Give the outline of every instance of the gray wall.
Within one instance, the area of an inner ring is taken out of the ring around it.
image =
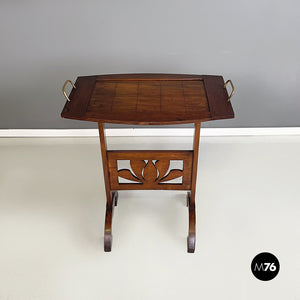
[[[153,72],[207,74],[219,74],[234,81],[237,91],[232,101],[236,114],[236,119],[206,123],[206,127],[300,126],[300,103],[299,99],[300,67],[300,2],[296,0],[230,0],[226,1],[216,0],[196,1],[190,0],[179,1],[169,0],[96,0],[77,1],[55,0],[0,1],[0,128],[94,128],[94,123],[60,119],[60,112],[65,102],[60,89],[66,79],[75,80],[78,75],[114,73]]]

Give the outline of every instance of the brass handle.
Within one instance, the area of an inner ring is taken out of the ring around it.
[[[76,89],[75,85],[74,84],[71,80],[66,80],[62,88],[62,93],[63,91],[64,96],[69,103],[70,101],[70,100],[65,91],[65,88],[68,82],[72,84],[70,85],[74,86],[72,87]]]
[[[233,84],[231,80],[227,80],[224,85],[224,88],[226,88],[227,84],[230,83],[231,85],[232,90],[230,95],[229,96],[227,100],[229,102],[235,91],[234,85]]]

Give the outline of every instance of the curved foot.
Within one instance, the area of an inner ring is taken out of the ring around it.
[[[188,253],[194,253],[195,251],[195,234],[190,234],[187,238],[187,249]]]
[[[107,252],[111,252],[112,242],[112,234],[110,233],[105,233],[104,238],[104,251]]]
[[[188,253],[194,253],[195,249],[196,234],[195,229],[196,225],[195,206],[195,202],[193,198],[191,198],[191,194],[189,192],[187,195],[187,201],[189,212],[189,228],[187,240],[187,249]]]
[[[111,198],[107,199],[106,210],[105,221],[104,240],[104,251],[106,252],[110,252],[112,247],[112,223],[114,206],[116,205],[116,200],[118,197],[118,193],[116,192],[112,192],[110,197]]]

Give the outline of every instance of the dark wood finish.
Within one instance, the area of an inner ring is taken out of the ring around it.
[[[129,169],[121,169],[117,171],[117,176],[135,182],[150,184],[150,188],[155,184],[159,184],[163,182],[169,181],[183,176],[183,170],[179,169],[171,169],[168,171],[170,165],[170,161],[166,160],[157,160],[145,162],[144,160],[130,160],[130,165],[137,166],[135,165],[142,166],[142,168],[135,168],[131,170]],[[161,161],[164,162],[160,164]]]
[[[194,141],[193,144],[193,154],[192,173],[192,178],[191,195],[191,199],[195,199],[196,186],[197,172],[198,160],[199,150],[200,132],[201,123],[199,122],[200,123],[195,123]]]
[[[155,165],[158,170],[158,176],[157,180],[163,181],[163,178],[167,176],[164,175],[166,175],[168,170],[170,166],[170,160],[164,159],[166,160],[162,159],[161,159],[157,161]]]
[[[122,170],[118,170],[117,173],[118,177],[120,177],[128,180],[133,181],[140,183],[142,183],[142,178],[140,175],[139,179],[135,174],[136,174],[135,172],[133,173],[131,170],[127,169],[120,169]],[[134,162],[134,160],[131,160],[131,162]],[[146,167],[146,164],[145,165]]]
[[[192,175],[191,187],[191,191],[188,195],[189,220],[189,227],[187,241],[188,252],[192,254],[195,250],[196,232],[196,226],[195,205],[195,195],[196,189],[197,171],[199,148],[200,131],[201,123],[197,122],[199,123],[195,123],[194,142],[193,149],[194,147],[193,154]]]
[[[146,190],[150,189],[155,190],[190,190],[191,188],[192,163],[193,159],[193,151],[169,151],[171,150],[163,151],[159,150],[153,151],[142,150],[138,151],[128,150],[123,151],[107,151],[108,166],[109,170],[110,186],[112,190]],[[183,160],[183,170],[174,169],[167,173],[168,169],[166,169],[166,162],[164,162],[164,169],[160,166],[156,167],[156,165],[160,160],[164,161],[177,160]],[[119,160],[130,160],[131,166],[135,166],[132,170],[134,174],[128,169],[122,169],[118,171],[117,162]],[[182,176],[182,183],[163,183],[165,182]],[[136,182],[133,183],[119,183],[119,176]],[[143,161],[148,159],[148,165]],[[158,160],[158,162],[153,163],[152,160]],[[159,172],[163,170],[163,174]],[[144,171],[142,176],[142,171]]]
[[[100,143],[102,159],[103,170],[104,178],[105,183],[106,197],[108,201],[111,201],[111,196],[110,191],[111,191],[110,187],[109,174],[108,164],[107,153],[107,146],[105,136],[104,128],[102,123],[98,123],[99,133]]]
[[[144,169],[146,164],[144,160],[138,159],[132,159],[134,160],[130,160],[130,166],[135,176],[138,176],[142,174],[143,170]],[[138,179],[139,182],[141,182],[141,179]]]
[[[209,76],[205,75],[207,76],[203,76],[205,83],[206,92],[211,114],[211,120],[234,118],[234,114],[232,106],[230,101],[227,101],[228,95],[227,90],[224,86],[224,81],[222,76]],[[225,99],[226,101],[220,101],[220,99]]]
[[[196,78],[200,78],[200,80],[203,76],[202,75],[186,74],[178,74],[158,73],[130,73],[128,74],[112,74],[96,75],[98,80],[151,80],[180,80],[193,80]]]
[[[105,228],[104,229],[104,251],[107,252],[111,251],[112,241],[112,222],[114,206],[118,205],[117,204],[117,200],[118,194],[117,192],[111,192],[109,178],[109,173],[107,155],[107,148],[105,136],[104,128],[102,123],[98,123],[100,143],[102,159],[103,171],[105,184],[106,198],[107,202],[106,203]]]
[[[227,101],[228,97],[222,76],[167,74],[112,74],[105,75],[78,77],[69,97],[71,101],[66,103],[62,112],[62,117],[74,119],[98,122],[106,195],[106,207],[104,235],[104,251],[111,251],[112,243],[112,224],[114,208],[118,201],[118,190],[140,190],[144,189],[179,190],[187,190],[187,203],[189,215],[189,224],[187,242],[187,250],[191,253],[195,251],[196,231],[195,199],[200,131],[201,122],[218,119],[233,118],[234,114],[231,103]],[[127,124],[152,125],[158,125],[188,123],[195,123],[194,145],[192,151],[136,151],[132,150],[122,151],[107,151],[105,136],[103,122]],[[170,160],[183,160],[183,169],[170,169]],[[130,169],[118,169],[118,160],[130,160]],[[121,183],[118,179],[128,179],[131,183]],[[168,182],[173,179],[182,179],[180,183]]]
[[[62,112],[62,117],[64,117],[68,118],[68,116],[72,116],[73,119],[81,119],[84,115],[90,101],[94,86],[96,82],[96,76],[88,76],[84,77],[78,77],[75,83],[76,88],[71,90],[71,92],[69,96],[69,99],[73,99],[71,101],[67,101]]]
[[[196,237],[195,225],[196,225],[195,206],[195,201],[191,201],[191,195],[189,191],[187,194],[187,201],[189,213],[189,233],[187,239],[187,249],[188,253],[194,253],[195,249]]]
[[[109,252],[111,251],[112,243],[112,221],[113,217],[114,207],[117,206],[118,194],[118,192],[114,191],[116,192],[112,192],[110,197],[111,201],[107,201],[106,208],[105,222],[104,237],[104,250],[105,252]]]
[[[168,174],[167,174],[162,178],[158,181],[160,182],[164,182],[179,178],[179,177],[183,176],[183,170],[177,169],[173,169],[171,170],[170,170]]]
[[[73,89],[69,97],[71,101],[66,103],[65,107],[62,113],[62,117],[91,121],[130,124],[151,125],[188,123],[192,123],[220,118],[233,118],[233,111],[230,102],[226,102],[228,97],[222,76],[163,74],[124,74],[118,75],[106,75],[79,77],[75,83],[76,89]],[[223,108],[218,110],[218,106]]]
[[[127,122],[137,122],[141,124],[147,123],[152,124],[159,122],[164,122],[169,123],[186,120],[193,120],[198,118],[205,119],[209,119],[210,115],[204,87],[202,80],[184,80],[186,81],[175,80],[97,80],[88,106],[85,115],[90,118],[108,119],[115,123],[120,121]]]

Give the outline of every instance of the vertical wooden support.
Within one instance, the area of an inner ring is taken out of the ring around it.
[[[108,252],[111,251],[112,243],[112,223],[114,207],[117,205],[118,195],[117,191],[111,191],[109,174],[106,142],[103,123],[98,123],[102,158],[103,170],[104,175],[106,196],[107,200],[106,207],[105,223],[104,236],[104,251]],[[191,185],[191,189],[187,196],[187,201],[189,213],[189,225],[187,241],[187,251],[192,254],[195,250],[196,230],[195,202],[196,181],[197,177],[197,169],[198,161],[199,143],[201,122],[195,123],[195,128],[193,150],[192,170]]]
[[[187,241],[187,251],[192,254],[195,250],[196,232],[196,227],[195,204],[195,196],[196,188],[197,170],[198,160],[199,146],[200,130],[201,124],[202,123],[199,122],[195,123],[194,141],[193,148],[193,155],[192,174],[191,191],[187,196],[187,200],[189,212],[189,227]]]
[[[106,205],[105,226],[104,231],[104,250],[105,252],[109,252],[111,251],[112,241],[112,222],[114,206],[115,206],[117,202],[118,194],[117,192],[111,192],[110,187],[109,174],[107,158],[107,148],[104,130],[103,123],[98,123],[100,142],[102,158],[103,169],[105,185],[106,197],[107,200]]]

